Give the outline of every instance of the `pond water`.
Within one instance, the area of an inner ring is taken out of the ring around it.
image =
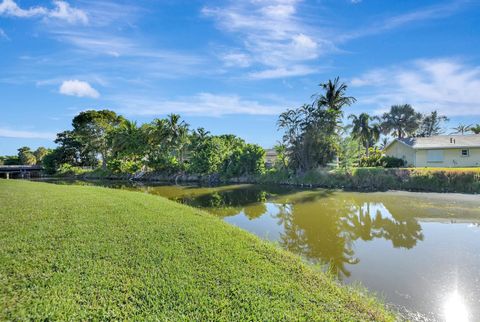
[[[69,182],[67,183],[105,185],[115,188],[138,190],[204,209],[222,218],[227,222],[242,228],[302,256],[307,260],[329,270],[345,283],[360,283],[393,305],[412,320],[480,321],[480,197],[472,195],[395,192],[367,193],[333,191],[322,189],[301,190],[289,187],[254,185],[233,185],[212,187],[119,183],[113,182]]]

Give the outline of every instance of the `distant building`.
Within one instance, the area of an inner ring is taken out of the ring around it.
[[[480,167],[480,135],[442,135],[440,136],[396,139],[388,145],[384,150],[386,155],[402,159],[405,161],[407,166],[414,167]]]
[[[267,168],[271,168],[274,166],[277,159],[277,152],[274,150],[276,149],[265,149],[265,164]]]

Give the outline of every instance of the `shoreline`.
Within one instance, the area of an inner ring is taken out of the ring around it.
[[[336,190],[346,192],[352,192],[374,194],[395,194],[401,196],[405,196],[420,197],[435,200],[445,200],[446,198],[450,201],[460,201],[464,202],[473,201],[480,201],[477,193],[446,192],[430,191],[403,190],[399,189],[375,190],[364,190],[348,189],[340,187],[327,187],[322,185],[294,183],[265,182],[236,180],[231,180],[223,181],[213,184],[200,180],[183,180],[175,182],[174,180],[159,180],[151,179],[147,180],[137,179],[131,179],[124,177],[96,177],[74,176],[61,177],[51,176],[49,177],[31,178],[30,181],[67,180],[98,181],[115,182],[114,181],[143,184],[159,184],[188,185],[193,184],[203,186],[209,186],[240,185],[244,184],[253,185],[268,185],[289,187],[303,189],[325,189]]]

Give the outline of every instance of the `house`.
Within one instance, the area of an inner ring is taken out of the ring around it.
[[[396,139],[387,146],[384,150],[386,155],[402,159],[406,162],[406,166],[415,167],[480,167],[480,135],[441,135],[439,136]]]
[[[277,159],[277,154],[275,150],[276,149],[266,149],[265,152],[265,164],[267,168],[271,168],[274,166]]]

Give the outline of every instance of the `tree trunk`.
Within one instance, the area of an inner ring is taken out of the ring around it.
[[[107,169],[107,165],[106,154],[104,153],[102,153],[102,169],[105,170]]]

